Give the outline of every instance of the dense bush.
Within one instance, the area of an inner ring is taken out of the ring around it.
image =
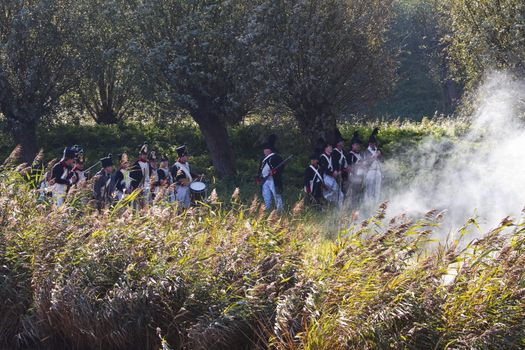
[[[103,156],[109,153],[116,155],[126,151],[133,162],[140,144],[146,141],[159,153],[169,154],[171,162],[176,158],[175,148],[182,143],[187,144],[192,155],[191,164],[196,171],[205,173],[209,182],[216,186],[220,195],[229,195],[237,187],[241,187],[243,200],[249,200],[257,190],[254,180],[262,153],[260,147],[269,134],[274,133],[278,135],[277,147],[285,157],[293,153],[294,157],[287,165],[285,179],[285,197],[288,203],[297,200],[302,184],[303,172],[308,163],[307,157],[312,151],[307,145],[307,141],[292,120],[283,118],[278,121],[253,118],[249,119],[243,124],[230,129],[230,141],[235,152],[238,171],[238,176],[232,179],[227,179],[216,183],[214,170],[202,136],[197,126],[190,120],[184,120],[177,123],[166,123],[161,127],[149,123],[144,125],[132,123],[121,125],[58,125],[39,130],[39,143],[44,150],[45,161],[60,157],[65,146],[79,144],[86,150],[87,166],[94,164]],[[344,123],[340,125],[341,132],[349,140],[356,129],[365,143],[374,125],[378,125],[382,128],[379,137],[382,149],[387,158],[394,157],[400,152],[412,148],[425,137],[430,136],[440,137],[445,135],[453,137],[464,130],[464,124],[456,120],[440,119],[428,120],[417,123],[410,122]],[[15,145],[10,138],[0,140],[0,155],[4,160]]]

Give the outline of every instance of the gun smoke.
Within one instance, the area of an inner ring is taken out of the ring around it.
[[[468,131],[457,140],[427,138],[415,150],[407,150],[405,154],[395,155],[385,163],[385,170],[392,173],[396,169],[406,169],[396,173],[393,183],[402,184],[385,190],[384,196],[389,202],[389,214],[396,215],[403,213],[417,217],[431,209],[446,210],[444,228],[456,229],[462,226],[471,218],[475,218],[483,229],[494,227],[506,216],[518,217],[525,204],[525,129],[523,123],[525,108],[525,81],[517,79],[508,73],[494,72],[486,77],[483,84],[478,89]]]

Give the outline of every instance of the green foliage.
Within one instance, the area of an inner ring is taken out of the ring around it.
[[[70,19],[67,12],[69,1],[27,1],[5,0],[0,5],[0,111],[4,116],[10,131],[19,143],[24,143],[24,157],[26,161],[38,151],[35,141],[36,125],[44,117],[49,115],[57,106],[59,99],[70,87],[74,80],[70,73],[75,64],[75,60],[65,47],[71,29],[70,25]]]
[[[392,12],[392,1],[334,0],[310,0],[297,2],[283,1],[265,1],[254,12],[250,30],[245,35],[245,40],[253,46],[258,55],[258,59],[254,68],[262,86],[262,95],[289,109],[312,146],[321,136],[330,141],[335,139],[336,119],[357,111],[362,111],[364,106],[371,103],[389,91],[394,80],[395,50],[391,50],[385,42],[391,22]]]
[[[136,8],[129,1],[110,1],[76,0],[68,10],[74,21],[73,25],[75,29],[72,33],[72,38],[68,43],[77,55],[81,66],[74,72],[78,80],[70,97],[78,106],[79,112],[87,112],[91,118],[98,123],[105,124],[114,124],[134,115],[135,111],[140,104],[140,91],[141,71],[137,53],[133,50],[135,23],[132,19]]]
[[[235,172],[234,156],[228,141],[227,124],[236,124],[253,109],[257,92],[255,82],[251,77],[252,72],[250,48],[238,38],[244,33],[248,20],[248,16],[255,5],[255,1],[164,1],[156,0],[144,4],[136,14],[139,30],[137,38],[140,53],[143,57],[142,63],[145,68],[149,85],[156,99],[172,108],[185,109],[198,124],[204,136],[218,176],[231,177]]]
[[[509,69],[523,76],[525,65],[525,4],[520,0],[504,0],[500,1],[478,0],[474,1],[454,0],[444,1],[443,10],[449,20],[448,24],[451,29],[451,35],[445,39],[450,43],[450,56],[456,66],[456,77],[464,79],[469,87],[473,87],[488,69]]]

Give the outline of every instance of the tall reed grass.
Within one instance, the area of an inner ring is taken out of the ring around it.
[[[385,218],[386,206],[381,206],[376,215],[362,222],[355,222],[340,230],[336,239],[326,235],[319,217],[298,203],[288,215],[265,214],[256,198],[243,205],[237,189],[230,204],[222,204],[217,195],[212,204],[184,211],[172,206],[159,204],[139,212],[120,206],[100,212],[89,205],[89,187],[76,190],[59,210],[46,203],[38,203],[27,173],[9,161],[0,172],[0,348],[69,349],[471,349],[519,349],[525,347],[525,223],[507,218],[495,229],[476,239],[468,234],[474,219],[458,231],[457,239],[444,242],[433,242],[433,233],[438,229],[442,213],[430,212],[416,222],[402,216],[391,220]]]

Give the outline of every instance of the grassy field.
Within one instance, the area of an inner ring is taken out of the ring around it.
[[[0,348],[63,349],[464,349],[522,349],[525,345],[525,222],[506,219],[482,239],[476,239],[469,233],[477,224],[473,219],[457,230],[459,238],[433,242],[432,233],[439,229],[442,213],[431,212],[415,221],[402,216],[387,221],[383,205],[373,217],[353,223],[349,215],[337,217],[335,234],[317,214],[306,211],[299,200],[286,215],[265,214],[250,189],[228,192],[225,185],[209,205],[182,212],[171,206],[154,206],[139,213],[121,206],[99,213],[90,204],[90,187],[75,190],[60,211],[36,202],[36,196],[13,162],[0,170]],[[383,140],[388,154],[393,154],[403,141],[407,145],[431,134],[452,136],[457,128],[445,128],[443,123],[389,125],[384,127]],[[241,141],[244,128],[233,132]],[[283,154],[288,148],[286,143],[281,146]],[[353,130],[345,127],[345,135]]]

